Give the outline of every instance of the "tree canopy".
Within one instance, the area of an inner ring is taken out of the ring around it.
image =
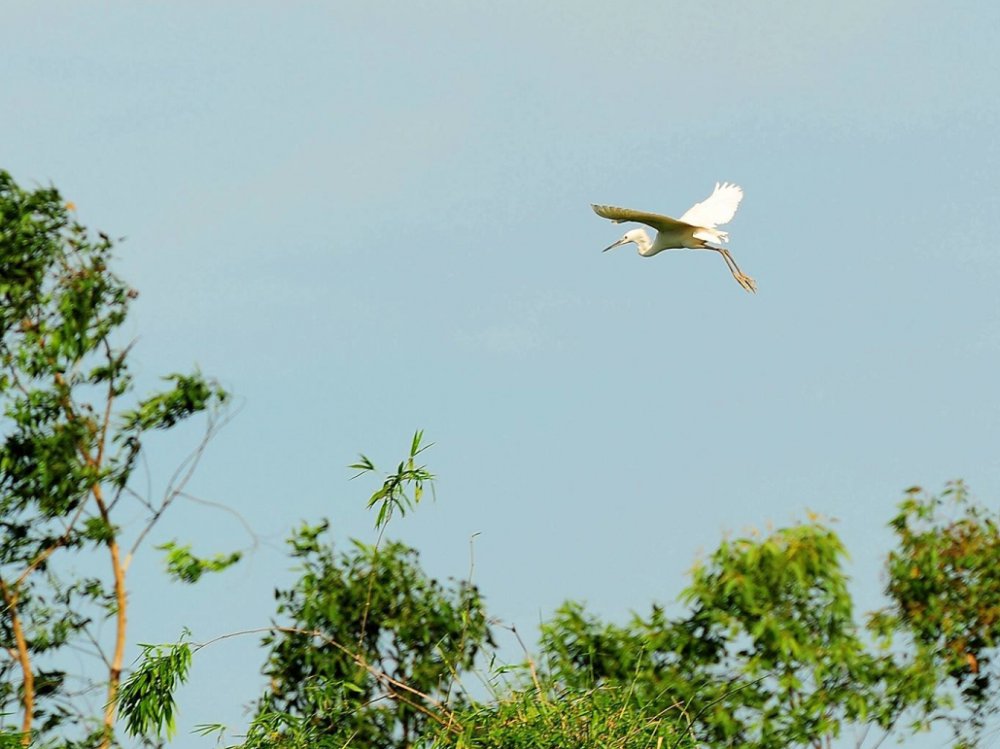
[[[0,631],[7,657],[0,666],[0,712],[18,717],[17,742],[106,747],[115,742],[116,705],[128,636],[128,569],[151,529],[180,495],[201,453],[197,450],[160,497],[145,496],[133,488],[131,480],[149,431],[166,430],[198,414],[208,415],[207,440],[228,397],[223,389],[197,372],[167,374],[165,389],[143,396],[136,394],[130,367],[132,343],[120,334],[136,292],[111,270],[113,242],[103,231],[94,236],[75,220],[72,208],[53,187],[26,191],[0,170],[0,405],[4,414],[0,435],[0,596],[4,605]],[[94,656],[86,673],[68,674],[63,655],[71,647]],[[109,573],[80,575],[76,561],[81,554],[105,556]],[[104,707],[97,715],[84,709],[78,695],[94,689],[104,690]],[[142,518],[138,531],[125,534],[117,517]],[[111,637],[100,635],[98,623],[110,620]]]

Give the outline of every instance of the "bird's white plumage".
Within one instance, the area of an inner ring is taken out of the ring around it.
[[[716,183],[713,193],[703,201],[696,204],[680,217],[679,221],[698,227],[714,228],[727,223],[732,220],[743,197],[743,191],[739,186],[728,183]]]

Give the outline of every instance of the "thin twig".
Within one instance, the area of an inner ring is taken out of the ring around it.
[[[99,641],[90,631],[90,629],[85,624],[82,628],[83,632],[94,646],[98,655],[110,671],[111,668],[111,662],[107,657]]]
[[[214,508],[225,512],[236,518],[253,541],[252,548],[257,548],[260,544],[260,536],[254,531],[252,527],[243,515],[230,506],[223,503],[198,497],[187,492],[181,491],[176,495],[180,498],[188,500],[201,505]]]
[[[125,557],[124,566],[127,571],[137,550],[167,509],[177,497],[183,493],[183,489],[193,476],[208,445],[214,436],[235,417],[236,412],[230,412],[223,419],[216,421],[210,417],[204,434],[198,445],[181,463],[175,471],[167,485],[163,500],[136,538]]]
[[[523,650],[532,680],[543,702],[546,701],[545,693],[542,689],[534,662],[524,642],[520,636],[514,624],[503,626],[512,632]]]
[[[388,516],[382,525],[373,548],[371,564],[371,571],[369,575],[369,582],[359,630],[357,646],[359,650],[363,647],[365,632],[370,611],[375,578],[376,566],[381,543],[389,520]]]
[[[40,552],[29,564],[14,582],[13,587],[18,588],[31,573],[59,548],[63,546],[68,542],[74,526],[81,516],[86,506],[86,502],[81,500],[75,514],[71,519],[62,536],[45,549]]]
[[[453,665],[446,657],[442,649],[441,655],[443,660],[448,666],[451,673],[451,679],[448,684],[445,694],[445,703],[449,701],[454,684],[458,683],[462,690],[468,694],[468,691],[461,682],[457,669]],[[475,538],[481,533],[477,532],[471,535],[469,539],[469,568],[467,578],[467,585],[471,590],[475,567],[475,561],[474,548]],[[471,617],[467,616],[463,622],[462,632],[458,651],[460,655],[464,653],[469,621]]]

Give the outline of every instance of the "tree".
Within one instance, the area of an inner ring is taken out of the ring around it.
[[[871,618],[871,628],[899,650],[911,653],[912,662],[923,669],[934,686],[926,720],[947,721],[961,745],[974,745],[991,715],[999,710],[997,647],[1000,642],[1000,515],[973,503],[963,482],[951,482],[940,495],[931,495],[918,487],[910,488],[891,524],[899,539],[898,547],[888,555],[886,593],[892,604]]]
[[[111,746],[128,633],[128,572],[132,559],[166,509],[180,496],[201,455],[201,444],[158,500],[138,494],[129,484],[147,433],[168,429],[200,412],[208,416],[206,441],[218,426],[219,409],[228,398],[224,390],[198,373],[169,375],[167,389],[137,399],[129,367],[132,345],[119,333],[136,293],[110,270],[113,243],[104,232],[94,237],[75,219],[72,209],[52,187],[26,191],[0,170],[0,396],[4,417],[0,448],[0,593],[3,605],[0,633],[8,658],[0,664],[0,712],[19,716],[19,742],[70,745],[69,733],[81,735],[75,746]],[[96,654],[94,672],[70,676],[59,657],[70,646]],[[108,574],[75,575],[71,563],[82,553],[106,556]],[[95,715],[76,696],[97,686],[105,692]],[[139,510],[145,517],[137,532],[126,534],[115,520],[125,513],[132,521]],[[234,558],[200,560],[183,547],[188,565],[221,568]],[[101,640],[91,625],[104,618],[112,621],[110,641]]]
[[[604,625],[575,605],[564,606],[553,621],[543,627],[543,653],[552,667],[552,677],[577,688],[588,685],[632,683],[636,700],[682,707],[699,738],[709,744],[778,747],[802,745],[822,746],[825,738],[836,736],[843,722],[876,711],[877,693],[871,682],[880,662],[866,651],[852,615],[851,601],[840,563],[844,550],[835,533],[816,522],[777,531],[764,538],[744,538],[723,542],[706,563],[697,566],[683,598],[688,606],[682,615],[671,619],[659,605],[646,617],[635,616],[627,626]]]
[[[289,623],[276,626],[263,641],[270,651],[263,673],[271,679],[267,693],[261,698],[257,721],[266,724],[277,716],[286,723],[298,718],[297,729],[335,744],[348,742],[383,749],[406,748],[428,733],[431,725],[447,726],[453,705],[463,697],[454,690],[464,672],[470,671],[481,651],[494,645],[482,597],[471,581],[456,581],[447,587],[426,575],[418,564],[418,551],[399,542],[382,543],[383,533],[394,514],[405,514],[421,500],[425,483],[433,482],[433,475],[415,461],[424,450],[421,431],[415,432],[408,455],[369,498],[368,508],[375,508],[378,537],[373,545],[352,539],[349,551],[338,553],[326,538],[328,523],[301,526],[289,539],[293,558],[299,559],[301,576],[293,588],[275,591],[279,617]],[[372,461],[363,454],[353,468],[361,474],[378,471]]]
[[[478,653],[492,642],[479,590],[464,580],[447,587],[427,577],[419,567],[417,551],[395,541],[379,547],[354,541],[350,550],[337,554],[331,544],[321,542],[326,525],[300,528],[292,537],[293,555],[301,561],[302,576],[291,589],[276,591],[279,617],[291,623],[264,640],[270,652],[264,671],[271,681],[268,693],[261,699],[261,709],[305,716],[320,735],[348,738],[359,745],[389,749],[410,746],[418,736],[426,735],[428,721],[439,721],[438,714],[427,708],[446,702],[456,679],[473,666]]]

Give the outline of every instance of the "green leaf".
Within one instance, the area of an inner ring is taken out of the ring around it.
[[[192,554],[190,545],[180,546],[172,541],[155,547],[166,552],[166,565],[168,574],[179,581],[191,584],[197,582],[205,573],[222,571],[239,562],[242,557],[242,552],[235,552],[228,554],[218,554],[211,558],[199,558]]]
[[[175,733],[176,704],[174,698],[174,691],[178,685],[185,682],[191,661],[191,649],[187,643],[182,642],[171,645],[142,645],[143,651],[139,665],[122,685],[118,697],[119,707],[126,726],[126,731],[130,736],[154,737],[165,736],[170,739]]]

